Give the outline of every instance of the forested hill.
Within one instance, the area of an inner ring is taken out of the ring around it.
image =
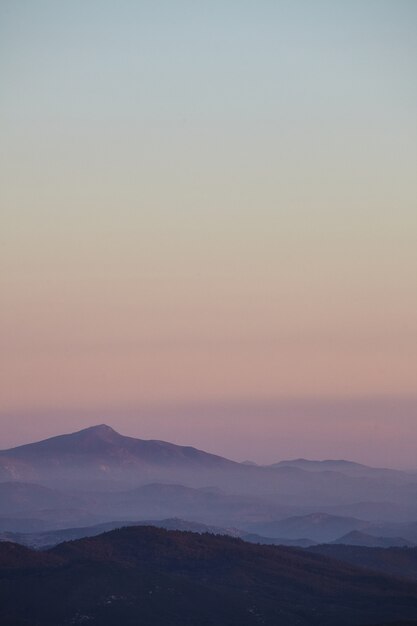
[[[0,543],[0,624],[14,626],[66,626],[77,624],[108,626],[185,626],[246,626],[260,624],[275,626],[345,626],[384,623],[401,619],[417,619],[417,583],[405,581],[332,560],[327,557],[290,548],[250,544],[232,537],[165,530],[152,527],[128,527],[97,536],[61,544],[46,552],[37,552],[9,543]]]

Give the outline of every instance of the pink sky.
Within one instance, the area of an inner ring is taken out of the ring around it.
[[[48,0],[42,3],[6,3],[0,7],[0,69],[3,85],[0,109],[4,130],[0,144],[0,291],[0,438],[6,445],[96,422],[103,411],[112,423],[137,436],[175,438],[233,456],[268,458],[287,456],[344,456],[412,465],[412,449],[417,447],[415,404],[407,399],[417,394],[417,191],[415,169],[417,158],[416,5],[410,2],[325,3],[226,3],[214,2],[210,13],[186,1],[159,10],[153,2],[123,3],[122,9],[99,3],[58,3]],[[310,405],[315,417],[288,415],[282,408],[289,396]],[[239,406],[233,417],[205,412],[208,406]],[[400,420],[396,407],[382,398],[393,398],[408,409]],[[369,398],[381,408],[368,414],[360,398]],[[192,418],[182,417],[180,407],[196,407]],[[276,406],[267,417],[255,407]],[[126,407],[138,413],[122,418]],[[336,401],[332,417],[325,407]]]
[[[417,398],[380,397],[376,398],[309,398],[303,399],[289,398],[266,402],[220,402],[207,404],[130,407],[105,407],[93,410],[76,408],[45,411],[34,410],[0,414],[2,429],[0,449],[79,429],[104,422],[126,435],[147,439],[163,439],[182,445],[190,445],[240,461],[248,459],[261,463],[270,463],[289,458],[345,458],[377,466],[417,469],[415,446],[417,434]]]

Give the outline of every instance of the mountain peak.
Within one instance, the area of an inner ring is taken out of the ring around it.
[[[116,431],[111,427],[103,423],[102,424],[94,425],[90,427],[88,427],[78,432],[94,432],[100,434],[114,434],[118,435],[117,431]]]
[[[111,443],[121,443],[119,442],[125,438],[123,436],[111,427],[104,423],[102,424],[94,425],[80,430],[67,436],[73,439],[83,441],[91,441],[89,442],[97,441]]]
[[[186,446],[180,446],[163,441],[139,439],[122,435],[105,423],[90,426],[79,431],[58,436],[0,452],[0,478],[32,482],[36,479],[54,485],[64,480],[77,484],[82,476],[83,486],[90,480],[92,485],[97,480],[114,480],[119,484],[123,483],[127,486],[147,482],[160,481],[162,476],[169,482],[173,482],[173,471],[177,472],[175,482],[181,482],[180,478],[186,481],[190,481],[190,471],[199,468],[203,471],[223,471],[229,467],[240,468],[238,463]]]

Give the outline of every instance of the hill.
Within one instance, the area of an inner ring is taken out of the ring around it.
[[[0,531],[19,532],[29,532],[95,525],[120,519],[130,521],[171,518],[184,518],[188,520],[218,526],[235,526],[239,520],[253,521],[288,515],[293,508],[269,502],[258,497],[225,493],[217,488],[196,488],[173,484],[152,483],[124,491],[105,491],[75,492],[61,491],[27,483],[0,483]]]
[[[363,567],[389,575],[400,577],[409,578],[417,581],[417,548],[397,547],[386,548],[372,547],[354,546],[343,544],[323,544],[308,548],[308,551],[316,554],[320,554],[357,566]]]
[[[330,543],[369,547],[379,547],[383,548],[396,547],[415,547],[414,543],[406,539],[399,537],[379,537],[359,531],[352,531]]]
[[[409,472],[387,468],[371,467],[363,464],[342,459],[340,460],[312,460],[300,458],[301,459],[286,460],[275,463],[269,466],[277,468],[284,467],[292,467],[314,472],[332,471],[341,473],[352,476],[376,478],[386,478],[391,481],[396,481],[398,484],[412,482],[416,477],[415,472]]]
[[[274,537],[282,537],[288,539],[297,539],[301,537],[307,537],[316,542],[326,542],[334,540],[338,538],[343,534],[356,530],[368,528],[371,524],[366,521],[348,517],[335,516],[326,513],[318,512],[303,516],[294,516],[276,521],[256,523],[248,526],[248,528],[263,535]]]
[[[104,626],[137,626],[179,626],[185,624],[207,626],[247,626],[257,624],[295,626],[350,626],[406,619],[417,619],[417,583],[403,581],[334,561],[323,556],[291,548],[253,545],[231,537],[163,530],[150,527],[129,527],[89,538],[62,544],[46,552],[36,552],[20,547],[16,564],[10,556],[12,544],[0,544],[0,623],[18,626],[51,626],[89,623]]]
[[[84,527],[79,527],[45,531],[24,533],[20,532],[0,532],[0,541],[12,542],[36,549],[45,549],[64,542],[98,535],[108,531],[129,526],[153,526],[170,530],[177,530],[225,535],[239,537],[247,542],[270,545],[283,545],[301,547],[308,547],[316,544],[312,541],[307,539],[290,540],[283,538],[275,538],[265,537],[255,534],[251,534],[239,529],[231,527],[227,528],[192,522],[178,518],[169,519],[134,521],[115,521]]]

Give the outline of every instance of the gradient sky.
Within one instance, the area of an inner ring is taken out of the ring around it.
[[[231,456],[270,460],[292,456],[348,456],[367,461],[417,467],[417,3],[413,0],[217,0],[208,3],[194,0],[71,0],[2,0],[0,7],[0,258],[0,448],[104,420],[132,435],[177,440]]]

